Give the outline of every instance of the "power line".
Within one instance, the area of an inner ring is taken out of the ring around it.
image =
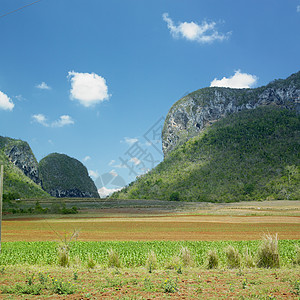
[[[39,1],[35,1],[31,3],[21,7],[9,12],[2,15],[0,15],[0,18],[2,18],[18,11],[23,9],[27,7],[35,4],[43,0],[37,0]]]

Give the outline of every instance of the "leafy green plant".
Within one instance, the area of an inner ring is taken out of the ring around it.
[[[74,294],[75,290],[74,285],[73,286],[71,282],[65,282],[60,279],[56,279],[52,278],[52,286],[51,288],[53,293],[61,295],[65,295]]]
[[[165,293],[174,293],[178,291],[177,284],[177,280],[173,280],[168,278],[168,279],[165,280],[162,286],[163,289]]]

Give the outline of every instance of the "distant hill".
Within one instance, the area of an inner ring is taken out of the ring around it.
[[[27,142],[6,137],[0,136],[0,164],[4,164],[4,195],[13,194],[15,198],[50,198],[49,194],[42,190],[41,185],[41,181],[39,177],[37,160],[33,154],[31,149]]]
[[[99,193],[98,195],[97,189],[93,181],[89,176],[86,167],[79,161],[64,154],[52,153],[42,159],[39,163],[39,170],[40,176],[44,190],[48,192],[51,196],[58,197],[76,197],[81,198],[86,197],[99,198]]]
[[[122,199],[149,199],[224,202],[273,199],[287,199],[300,200],[300,118],[295,109],[289,109],[274,105],[268,105],[250,109],[246,109],[223,117],[207,126],[186,141],[169,151],[163,162],[147,174],[141,177],[119,192],[114,193],[111,197]]]

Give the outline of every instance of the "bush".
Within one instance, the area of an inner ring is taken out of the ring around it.
[[[209,251],[207,255],[207,268],[209,269],[213,269],[218,267],[219,262],[219,258],[216,251],[214,250],[209,250]]]
[[[260,246],[258,250],[257,257],[257,265],[258,267],[267,268],[273,268],[280,267],[279,257],[278,246],[278,239],[277,234],[273,236],[271,235],[265,235],[263,238],[262,244]]]
[[[239,252],[234,247],[230,245],[225,249],[225,253],[227,260],[227,264],[230,269],[237,268],[239,268],[241,264],[241,258]]]
[[[119,260],[119,255],[116,251],[111,248],[111,249],[108,250],[108,267],[114,267],[119,268],[121,265],[120,258]]]

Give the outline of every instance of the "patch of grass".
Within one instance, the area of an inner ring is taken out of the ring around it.
[[[214,250],[209,250],[209,251],[207,255],[207,268],[210,269],[214,269],[218,267],[219,263],[219,258],[217,252]]]
[[[194,261],[192,255],[190,251],[187,247],[182,247],[180,253],[180,255],[183,266],[192,266],[194,265]]]
[[[158,266],[156,253],[152,250],[148,253],[148,255],[146,261],[146,267],[149,273],[153,273],[152,272],[155,268],[156,270]]]
[[[277,234],[275,235],[265,235],[261,244],[259,248],[258,247],[257,258],[257,266],[263,268],[279,268],[280,266],[279,254],[278,249],[278,238]]]
[[[241,265],[241,257],[238,250],[233,247],[234,246],[229,245],[225,250],[225,254],[227,259],[227,266],[231,269],[235,268],[239,268]]]
[[[119,268],[121,267],[121,263],[118,252],[115,250],[111,248],[107,251],[108,255],[108,267],[114,267]]]

